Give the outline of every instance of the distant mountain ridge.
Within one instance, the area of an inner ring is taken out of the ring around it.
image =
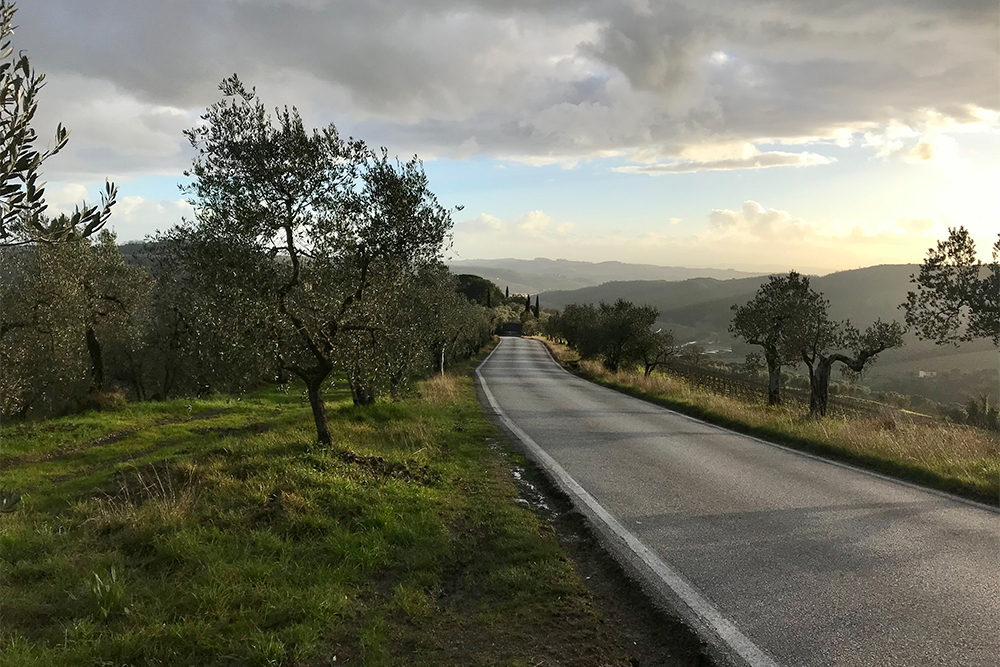
[[[623,298],[639,304],[655,306],[661,312],[660,321],[721,335],[725,332],[732,317],[731,305],[746,303],[768,276],[756,276],[726,280],[696,278],[678,281],[617,281],[570,291],[562,290],[541,293],[541,300],[546,307],[561,308],[570,303],[595,303]],[[866,326],[876,319],[903,319],[898,307],[912,287],[909,277],[919,271],[919,264],[883,265],[838,272],[819,277],[810,277],[811,286],[830,300],[830,315],[837,319],[849,319],[861,326]]]
[[[512,293],[536,293],[557,290],[571,290],[598,285],[611,281],[678,281],[693,278],[712,278],[718,280],[739,279],[763,274],[727,269],[675,267],[642,264],[631,264],[613,261],[595,263],[560,259],[536,258],[532,260],[512,259],[495,259],[491,260],[475,259],[447,262],[453,272],[478,275],[494,282],[502,289],[509,287]]]
[[[733,315],[732,305],[746,303],[768,277],[759,276],[729,280],[698,278],[676,281],[617,281],[575,290],[543,292],[539,297],[542,308],[561,308],[570,303],[595,303],[623,298],[638,304],[651,305],[660,310],[658,325],[673,330],[680,341],[701,341],[720,351],[719,358],[738,362],[747,352],[760,350],[735,340],[727,331]],[[902,321],[905,315],[899,307],[913,287],[909,277],[919,272],[919,264],[881,265],[810,277],[810,284],[830,301],[830,316],[837,320],[849,319],[859,327],[865,327],[876,319]],[[919,340],[911,333],[907,333],[905,347],[880,354],[878,363],[866,373],[866,378],[898,377],[924,370],[946,373],[957,370],[975,372],[997,368],[998,350],[987,340],[977,340],[957,347]],[[964,401],[969,396],[959,393],[938,396],[937,400]],[[967,389],[970,395],[982,388],[970,385]],[[923,392],[908,385],[908,391]]]

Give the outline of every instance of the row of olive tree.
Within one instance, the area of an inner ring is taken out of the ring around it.
[[[44,414],[77,408],[108,391],[125,389],[140,399],[216,390],[231,391],[296,376],[305,384],[320,442],[331,443],[322,393],[333,377],[344,379],[356,404],[368,405],[384,394],[399,394],[410,380],[480,348],[489,338],[496,313],[459,295],[457,279],[441,264],[452,226],[450,212],[437,202],[418,159],[399,162],[357,140],[341,140],[334,126],[308,132],[296,110],[286,108],[273,114],[234,76],[222,82],[223,100],[209,107],[200,125],[186,133],[196,153],[188,193],[196,215],[150,242],[140,267],[126,262],[111,233],[102,231],[117,192],[110,185],[100,206],[83,207],[72,216],[47,217],[37,171],[44,160],[65,144],[67,132],[59,127],[55,149],[43,154],[31,147],[36,135],[30,126],[42,77],[32,72],[24,55],[13,60],[8,38],[13,7],[0,0],[4,45],[2,115],[0,121],[5,156],[0,258],[0,414]]]
[[[639,306],[620,298],[614,304],[600,303],[599,306],[570,304],[562,311],[551,315],[545,323],[543,333],[548,337],[564,341],[585,359],[599,359],[611,373],[626,367],[641,364],[647,377],[657,368],[665,364],[676,354],[673,332],[652,329],[659,312],[651,306]]]

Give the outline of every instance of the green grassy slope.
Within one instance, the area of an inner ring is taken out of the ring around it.
[[[3,488],[23,493],[21,506],[0,524],[0,647],[4,665],[390,665],[626,665],[628,656],[611,638],[548,525],[520,505],[510,477],[488,445],[500,437],[475,400],[470,378],[462,375],[422,383],[419,398],[356,410],[342,391],[333,394],[329,412],[336,446],[316,448],[308,405],[298,392],[265,391],[247,397],[135,405],[119,410],[1,428]]]

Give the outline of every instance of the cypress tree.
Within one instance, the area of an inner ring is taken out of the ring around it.
[[[505,289],[505,298],[508,299],[509,299],[509,287],[508,285]]]
[[[491,288],[490,288],[488,289],[487,290],[486,297],[487,304],[486,302],[486,307],[488,308],[492,308],[491,301]]]
[[[530,294],[526,294],[525,311],[525,312],[529,312],[531,309],[531,303]]]
[[[537,320],[539,317],[539,297],[540,296],[536,295],[535,303],[533,313],[534,311],[534,316]]]

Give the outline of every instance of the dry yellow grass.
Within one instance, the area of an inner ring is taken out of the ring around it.
[[[750,403],[696,388],[680,378],[658,373],[648,378],[637,372],[610,373],[598,362],[582,360],[567,346],[543,340],[558,361],[573,367],[583,376],[598,382],[721,424],[791,445],[859,463],[889,473],[996,504],[1000,498],[1000,437],[971,427],[943,422],[910,421],[898,412],[868,418],[846,417],[811,420],[797,407],[770,407],[762,403]]]
[[[459,396],[460,386],[458,377],[452,374],[438,374],[421,383],[419,392],[422,401],[430,405],[443,405],[455,402]]]

